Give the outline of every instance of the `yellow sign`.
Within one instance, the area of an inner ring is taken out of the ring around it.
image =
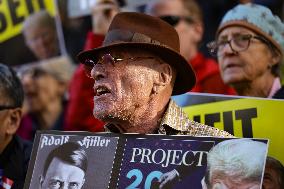
[[[215,99],[210,102],[208,100],[204,103],[199,100],[201,103],[192,105],[188,104],[183,107],[185,111],[189,116],[190,118],[200,122],[229,132],[233,134],[237,137],[260,138],[265,138],[269,139],[269,154],[284,163],[284,127],[283,120],[284,116],[283,112],[284,108],[284,100],[275,100],[251,98],[240,98],[236,99],[230,98],[224,99],[224,95],[220,101]],[[191,100],[195,98],[198,99],[198,95],[187,95]],[[208,98],[212,98],[209,95]]]
[[[46,9],[51,15],[55,15],[55,2],[52,0],[0,0],[0,43],[1,43],[21,33],[22,27],[22,25],[24,21],[27,17],[35,12],[39,11],[41,9]]]

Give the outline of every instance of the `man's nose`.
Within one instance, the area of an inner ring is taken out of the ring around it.
[[[100,64],[96,64],[96,66],[95,64],[91,71],[91,77],[96,81],[97,81],[105,77],[106,75],[104,65]]]
[[[63,183],[65,184],[61,185],[60,189],[69,189],[68,184],[67,183]]]

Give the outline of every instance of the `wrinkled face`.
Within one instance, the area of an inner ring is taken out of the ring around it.
[[[49,27],[43,27],[45,26],[38,27],[34,26],[29,28],[24,32],[25,40],[27,45],[38,59],[40,60],[50,58],[58,55],[59,53],[59,46],[56,31],[53,29]]]
[[[180,42],[180,51],[183,56],[187,54],[192,50],[190,49],[196,48],[196,43],[198,43],[202,35],[203,34],[196,33],[196,31],[194,28],[194,23],[189,23],[182,19],[174,26],[179,36]],[[161,0],[151,8],[150,13],[151,15],[159,17],[164,16],[179,16],[183,17],[184,16],[188,16],[188,13],[183,4],[181,0]]]
[[[7,109],[3,110],[1,110],[0,113],[0,154],[1,154],[4,147],[3,145],[4,145],[5,138],[7,127],[8,122],[9,110]],[[4,105],[6,104],[2,104],[5,102],[1,103],[0,105]]]
[[[212,187],[209,189],[260,189],[260,182],[256,182],[242,181],[237,181],[237,182],[232,179],[228,178],[224,178],[218,179],[219,178],[212,179]]]
[[[13,136],[16,132],[19,126],[21,118],[21,107],[15,107],[15,101],[6,95],[9,95],[5,89],[3,91],[1,84],[3,84],[3,80],[0,85],[0,156],[4,149],[6,148]],[[5,86],[5,81],[4,84]]]
[[[265,169],[265,171],[263,181],[263,187],[261,188],[266,189],[280,189],[281,187],[279,181],[280,175],[273,169],[274,168],[270,166],[266,166]]]
[[[154,76],[159,73],[153,68],[157,61],[153,57],[153,55],[146,52],[140,51],[121,49],[117,49],[109,52],[114,57],[124,59],[115,63],[106,59],[102,60],[100,64],[96,64],[93,68],[91,74],[95,81],[94,86],[95,95],[94,98],[94,111],[93,109],[94,116],[106,122],[110,121],[115,122],[115,120],[131,120],[132,116],[136,115],[138,111],[142,110],[144,108],[149,104],[154,81]]]
[[[54,158],[51,163],[46,173],[45,177],[42,178],[41,183],[41,188],[44,189],[79,189],[83,186],[84,182],[84,178],[85,174],[83,170],[75,166],[68,164],[67,163],[62,161],[57,158]]]
[[[22,80],[24,90],[25,94],[25,99],[27,103],[28,107],[31,112],[39,112],[45,109],[48,105],[48,103],[55,101],[61,101],[62,97],[63,97],[62,86],[59,81],[49,74],[43,72],[35,74],[36,73],[27,73],[23,75]]]
[[[271,51],[267,45],[263,42],[257,39],[252,38],[249,46],[245,51],[234,53],[227,43],[222,50],[218,52],[218,60],[221,73],[224,83],[228,84],[249,83],[259,78],[269,76],[272,74],[269,68],[270,64],[272,64],[272,55]],[[249,30],[245,28],[236,26],[232,26],[224,29],[218,36],[218,40],[229,40],[236,36],[241,35],[251,34],[255,36],[256,34]]]

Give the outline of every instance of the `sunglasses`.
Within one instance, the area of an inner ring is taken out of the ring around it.
[[[181,20],[185,20],[187,22],[191,24],[195,22],[194,21],[191,17],[185,16],[160,16],[159,18],[166,22],[172,26],[175,27]]]
[[[0,111],[3,111],[4,110],[17,108],[18,107],[12,106],[10,106],[0,105]]]
[[[133,61],[137,61],[143,59],[155,59],[155,57],[137,57],[121,58],[115,57],[110,54],[105,54],[102,56],[96,61],[92,59],[86,59],[84,63],[84,66],[86,74],[88,77],[92,78],[91,76],[91,72],[94,66],[97,64],[111,63],[113,65],[119,62],[125,61],[128,60]]]

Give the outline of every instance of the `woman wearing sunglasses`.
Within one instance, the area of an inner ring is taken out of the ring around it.
[[[233,89],[224,84],[221,78],[216,60],[206,58],[199,50],[199,46],[202,39],[204,29],[202,19],[202,13],[200,8],[196,2],[192,0],[159,0],[157,1],[152,1],[147,5],[146,10],[147,14],[153,15],[159,17],[166,22],[171,25],[175,28],[179,36],[180,40],[180,45],[181,53],[188,61],[193,67],[197,77],[197,82],[195,86],[190,92],[204,92],[208,93],[229,94],[235,94]]]
[[[260,5],[252,4],[245,4],[243,5],[239,5],[227,12],[223,18],[217,32],[215,41],[210,43],[207,45],[211,53],[217,56],[223,81],[227,84],[231,85],[236,91],[238,95],[247,96],[251,96],[269,98],[284,98],[284,89],[281,85],[280,80],[280,65],[283,60],[284,44],[284,25],[278,17],[273,15],[269,9]]]

